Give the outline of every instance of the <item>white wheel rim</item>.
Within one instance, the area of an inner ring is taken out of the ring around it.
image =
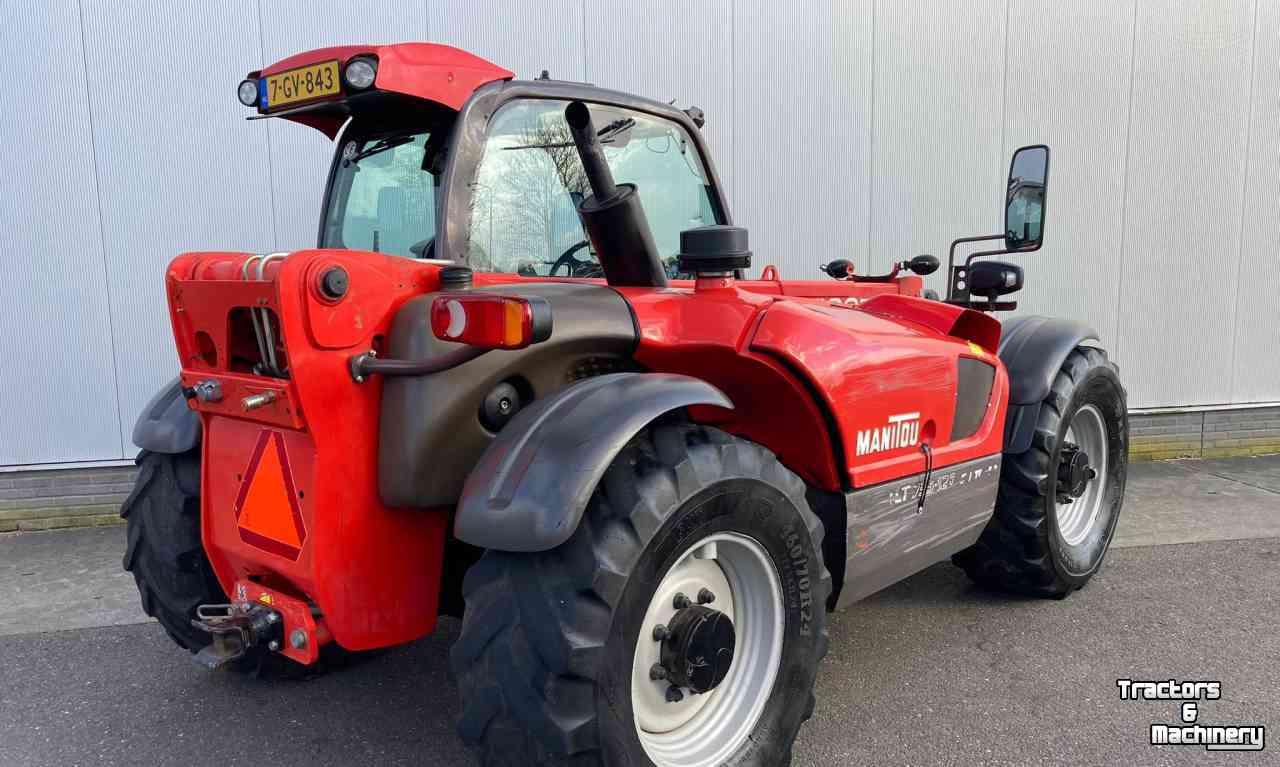
[[[1088,483],[1083,493],[1069,503],[1058,502],[1056,492],[1052,497],[1055,504],[1055,518],[1059,533],[1066,544],[1076,546],[1087,539],[1099,516],[1107,496],[1108,458],[1108,434],[1103,416],[1096,406],[1089,404],[1082,407],[1075,413],[1063,439],[1075,444],[1088,456],[1090,466],[1097,473]]]
[[[742,534],[728,532],[711,535],[685,550],[670,568],[655,591],[639,633],[633,658],[632,705],[637,735],[648,757],[659,767],[707,767],[723,763],[752,733],[772,690],[781,662],[785,618],[780,578],[770,556],[758,542]],[[649,671],[658,660],[661,644],[652,637],[655,626],[667,624],[675,613],[673,598],[678,591],[693,598],[703,586],[717,595],[712,607],[728,616],[735,623],[736,643],[733,661],[723,681],[713,691],[695,696],[686,689],[682,701],[670,704],[666,699],[667,682],[651,680]]]

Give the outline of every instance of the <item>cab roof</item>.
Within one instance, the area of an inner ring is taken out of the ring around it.
[[[421,42],[384,45],[355,45],[320,48],[292,55],[260,70],[248,73],[248,78],[255,80],[308,65],[337,60],[341,72],[352,58],[371,57],[378,59],[374,86],[365,92],[351,94],[344,92],[343,97],[269,111],[261,110],[253,119],[277,116],[316,128],[333,139],[352,112],[357,100],[376,94],[396,94],[437,103],[458,111],[477,88],[494,81],[513,79],[514,73],[473,54],[448,45]]]

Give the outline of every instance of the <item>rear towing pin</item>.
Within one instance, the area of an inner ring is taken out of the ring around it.
[[[212,642],[194,656],[195,661],[210,670],[219,670],[246,656],[251,648],[262,645],[273,651],[280,650],[283,634],[283,623],[280,613],[266,606],[244,602],[235,604],[201,605],[196,609],[196,618],[190,622],[193,626],[212,635]]]

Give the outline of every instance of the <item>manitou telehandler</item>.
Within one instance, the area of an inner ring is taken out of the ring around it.
[[[583,84],[550,80],[516,81],[509,71],[446,45],[332,47],[300,54],[248,75],[237,94],[255,119],[283,117],[337,139],[315,248],[286,253],[198,252],[177,256],[164,278],[181,375],[149,404],[134,429],[140,473],[122,512],[129,524],[124,566],[135,575],[145,611],[208,668],[317,663],[322,648],[356,652],[410,641],[431,633],[440,614],[463,618],[451,661],[463,701],[459,731],[485,765],[787,765],[800,724],[813,713],[815,673],[827,647],[826,615],[947,557],[986,587],[1063,597],[1097,573],[1117,522],[1126,479],[1127,405],[1117,371],[1085,325],[1040,317],[996,321],[1022,283],[1021,267],[984,257],[1037,250],[1043,237],[1048,147],[1018,149],[1002,199],[1005,232],[953,243],[945,299],[924,297],[922,277],[940,264],[928,255],[904,261],[884,276],[857,276],[846,259],[830,260],[823,280],[782,280],[773,266],[753,281],[746,230],[736,227],[700,131],[703,113]],[[956,260],[956,246],[990,240],[999,247]]]

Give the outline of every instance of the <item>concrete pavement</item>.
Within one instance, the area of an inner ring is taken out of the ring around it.
[[[1149,724],[1178,722],[1177,704],[1119,700],[1115,679],[1221,679],[1224,699],[1202,703],[1202,723],[1280,725],[1280,457],[1134,465],[1116,544],[1102,572],[1087,588],[1060,602],[1014,599],[977,590],[951,565],[937,565],[831,618],[832,649],[821,671],[816,716],[802,731],[795,755],[797,765],[898,764],[1273,764],[1275,743],[1262,753],[1208,754],[1201,748],[1147,746]],[[458,623],[446,620],[434,637],[357,660],[312,680],[292,682],[207,674],[185,659],[154,624],[142,623],[131,581],[118,575],[122,530],[101,529],[0,537],[0,765],[147,764],[220,765],[469,764],[451,726],[458,707],[446,657]]]

